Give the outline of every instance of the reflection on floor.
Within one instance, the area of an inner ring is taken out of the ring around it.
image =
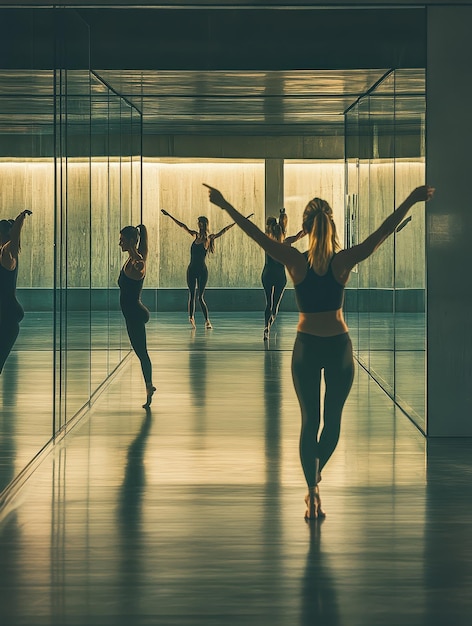
[[[0,521],[0,623],[4,626],[206,626],[210,625],[287,626],[469,626],[472,608],[471,447],[469,440],[426,442],[418,431],[359,366],[345,411],[340,445],[324,473],[321,488],[327,519],[308,525],[303,521],[305,488],[298,458],[299,410],[291,383],[289,354],[294,332],[280,328],[269,350],[264,350],[258,327],[235,325],[226,340],[215,316],[215,329],[207,333],[198,327],[196,334],[176,326],[152,352],[158,391],[148,416],[142,408],[143,386],[137,359],[131,358],[92,407],[91,412],[41,464]],[[185,336],[194,349],[173,346]]]
[[[19,338],[0,378],[0,394],[2,410],[0,418],[0,493],[52,435],[53,391],[52,314],[28,312],[22,323]],[[401,407],[424,429],[424,369],[424,321],[421,316],[410,314],[394,316],[377,314],[348,315],[354,348],[358,351],[364,365],[372,369],[377,380],[393,393],[393,376],[396,380],[395,392],[402,400]],[[61,358],[67,369],[67,377],[62,370],[61,384],[67,389],[67,397],[63,404],[62,424],[78,412],[91,394],[119,363],[130,348],[121,312],[72,312],[64,323],[63,333],[67,337],[68,353]],[[204,329],[202,315],[197,311],[197,330],[191,332],[185,312],[153,314],[148,325],[148,345],[152,351],[235,351],[262,352],[266,347],[262,340],[262,314],[257,312],[217,313],[212,316],[214,328],[211,332]],[[279,315],[269,343],[271,350],[291,351],[294,342],[297,313],[284,312]],[[394,345],[402,349],[394,353]],[[365,349],[370,346],[374,349],[370,352]]]

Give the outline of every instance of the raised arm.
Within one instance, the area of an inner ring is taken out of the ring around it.
[[[231,228],[235,225],[235,222],[233,222],[222,229],[222,230],[215,234],[210,235],[211,238],[216,239],[223,235],[224,234]],[[246,219],[248,219],[254,215],[252,212],[251,214],[246,217]]]
[[[338,263],[342,263],[344,269],[348,272],[358,263],[369,257],[397,228],[404,219],[411,208],[418,202],[427,202],[433,197],[435,189],[427,185],[415,188],[409,195],[395,210],[391,215],[389,215],[379,227],[361,243],[348,249],[344,250],[339,253],[339,259]]]
[[[224,234],[231,228],[236,224],[233,222],[225,227],[217,233],[213,234],[210,234],[210,238],[215,239],[219,238],[220,237]]]
[[[279,224],[281,228],[284,235],[286,234],[287,226],[288,222],[288,218],[284,207],[280,210],[279,217]]]
[[[284,242],[283,243],[290,246],[295,243],[300,239],[307,235],[304,230],[300,230],[299,232],[294,235],[285,238]]]
[[[27,215],[31,215],[32,211],[26,209],[19,214],[15,220],[10,230],[9,236],[10,238],[2,248],[1,259],[1,265],[6,269],[11,271],[15,269],[20,248],[20,236],[24,221]]]
[[[274,240],[269,237],[252,222],[233,207],[223,196],[219,190],[203,183],[209,190],[209,198],[212,203],[226,211],[238,226],[273,258],[285,265],[293,279],[293,272],[294,268],[301,267],[305,268],[306,262],[302,254],[296,249]]]
[[[191,235],[194,236],[198,235],[198,231],[190,229],[185,223],[181,222],[174,217],[167,211],[165,209],[161,209],[161,212],[166,216],[170,217],[178,226],[182,228]]]
[[[148,235],[146,226],[144,224],[140,224],[138,227],[140,237],[139,242],[138,248],[138,252],[142,257],[145,262],[147,260],[148,252]]]

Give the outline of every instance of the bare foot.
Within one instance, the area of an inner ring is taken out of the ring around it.
[[[310,488],[309,492],[305,498],[305,502],[307,506],[307,510],[305,514],[305,520],[310,521],[308,520],[323,519],[326,517],[326,513],[322,510],[321,506],[321,502],[319,488],[317,485],[314,487]]]

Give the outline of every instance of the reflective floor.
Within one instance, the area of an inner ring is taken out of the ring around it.
[[[224,332],[224,321],[216,316],[214,331],[191,333],[180,317],[152,355],[158,391],[149,414],[142,409],[143,385],[136,357],[129,359],[79,424],[42,463],[3,514],[0,525],[0,625],[5,626],[148,626],[259,625],[290,626],[467,626],[471,623],[472,547],[472,444],[469,440],[427,441],[360,366],[346,406],[340,443],[322,477],[321,492],[327,517],[323,522],[306,524],[303,518],[305,486],[298,458],[299,411],[290,376],[290,351],[294,329],[281,323],[266,351],[255,322],[234,324]]]

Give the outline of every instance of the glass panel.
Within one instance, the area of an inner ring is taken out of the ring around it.
[[[120,152],[121,168],[121,223],[122,227],[129,225],[135,225],[134,218],[132,211],[132,125],[131,121],[132,109],[127,103],[120,99],[120,105],[121,127],[120,132],[121,148]]]
[[[40,70],[1,71],[0,78],[0,178],[1,182],[0,205],[0,220],[15,219],[23,209],[31,209],[32,215],[26,218],[21,233],[17,280],[17,298],[24,311],[24,317],[16,327],[17,317],[11,318],[13,302],[0,299],[1,308],[0,315],[0,392],[1,398],[0,423],[0,493],[52,437],[53,391],[53,326],[52,303],[53,294],[54,208],[54,172],[53,145],[54,127],[53,72]],[[8,240],[8,232],[2,231],[2,242]],[[19,332],[13,345],[8,340]],[[4,276],[12,276],[3,268]]]
[[[87,403],[90,397],[90,358],[91,336],[90,298],[91,290],[91,227],[91,97],[89,63],[89,27],[75,11],[59,10],[55,15],[57,43],[55,80],[56,110],[56,193],[55,310],[55,430],[59,429]]]
[[[92,233],[91,237],[92,257],[92,292],[91,296],[92,312],[92,392],[114,370],[121,360],[121,347],[128,353],[129,347],[119,306],[118,276],[123,259],[118,245],[120,229],[131,221],[134,225],[140,222],[142,198],[141,189],[141,117],[138,111],[132,108],[104,84],[97,75],[92,76],[92,148],[93,154],[91,175],[92,179]]]
[[[345,145],[346,159],[345,172],[346,180],[345,187],[346,191],[344,225],[344,247],[348,248],[359,243],[359,120],[359,108],[357,105],[346,114],[345,123]],[[355,266],[353,270],[345,292],[345,301],[344,312],[353,345],[354,354],[357,354],[359,349],[359,267]]]
[[[396,323],[395,366],[396,376],[395,399],[421,429],[425,430],[426,362],[425,270],[425,223],[424,206],[414,206],[410,215],[411,219],[407,224],[396,236],[395,277],[396,287]],[[425,147],[424,143],[425,127],[424,72],[403,71],[397,71],[396,115],[397,119],[396,148],[396,204],[400,203],[412,189],[425,183]],[[412,73],[415,80],[416,89],[420,91],[417,95],[411,94],[411,81]]]
[[[12,40],[11,61],[31,55],[31,67],[50,64],[51,70],[0,71],[0,172],[2,183],[0,198],[0,219],[11,219],[26,207],[33,212],[23,226],[18,267],[17,296],[25,312],[15,343],[6,358],[0,382],[2,389],[0,493],[11,481],[82,407],[87,406],[91,395],[120,362],[123,325],[118,303],[117,281],[121,260],[118,240],[123,214],[134,222],[141,221],[141,115],[108,89],[89,69],[89,28],[76,11],[59,9],[53,12],[30,12],[27,28],[32,43],[27,52],[16,49],[17,41]],[[4,327],[9,319],[2,299],[0,317],[0,340],[15,335],[17,328]],[[37,62],[33,54],[41,48],[42,62]],[[35,44],[46,32],[48,39]],[[31,380],[36,383],[31,395]],[[0,30],[6,25],[0,18]]]
[[[426,329],[425,308],[425,230],[424,213],[416,206],[411,215],[372,257],[360,264],[356,280],[359,315],[358,349],[357,353],[359,360],[420,428],[425,427],[425,392],[426,382],[425,361]],[[346,203],[347,223],[351,222],[357,185],[358,241],[362,240],[379,225],[391,211],[403,201],[413,188],[424,183],[425,174],[424,153],[425,127],[424,72],[417,70],[399,70],[390,75],[374,92],[360,101],[346,116],[346,148],[347,198]],[[348,322],[355,342],[355,318],[348,312]],[[351,277],[350,286],[355,284]]]
[[[131,108],[131,124],[130,128],[131,154],[131,205],[132,209],[133,223],[138,224],[142,222],[142,195],[141,191],[142,185],[142,167],[141,144],[141,116],[137,110]]]
[[[370,125],[369,98],[365,98],[359,103],[358,111],[359,145],[358,190],[358,232],[359,242],[363,241],[370,233],[372,228],[370,209],[370,170],[371,148],[371,129]],[[357,355],[360,361],[366,368],[370,370],[370,331],[371,323],[369,291],[370,281],[370,261],[366,260],[358,265],[358,296],[359,312],[358,345]]]
[[[120,99],[120,204],[120,228],[115,235],[118,241],[120,229],[129,225],[136,226],[140,219],[139,215],[135,216],[138,221],[134,221],[132,202],[132,126],[131,121],[132,109],[126,102]],[[122,320],[121,337],[121,343],[122,355],[130,350],[130,340],[124,328],[124,320]],[[128,255],[122,253],[120,262],[121,266]]]
[[[110,372],[109,353],[108,348],[110,340],[109,315],[109,291],[108,287],[110,267],[109,254],[109,207],[108,203],[109,191],[108,168],[108,89],[96,76],[92,76],[91,93],[91,148],[92,152],[91,171],[91,296],[91,387],[92,393],[107,376]]]
[[[89,399],[91,390],[90,379],[91,323],[91,133],[91,114],[90,75],[88,71],[67,71],[67,109],[66,132],[65,193],[64,264],[66,294],[65,301],[65,341],[66,393],[65,420],[67,421],[76,414]]]
[[[390,236],[366,262],[369,266],[368,299],[369,303],[370,329],[369,347],[370,351],[370,372],[390,395],[394,395],[394,238]],[[394,135],[395,131],[394,88],[394,75],[390,74],[369,98],[369,112],[371,132],[371,157],[369,179],[370,232],[374,231],[394,209],[395,169]]]
[[[119,233],[122,226],[121,203],[121,192],[122,188],[121,175],[121,105],[120,98],[111,91],[109,95],[108,140],[108,217],[109,229],[108,233],[109,265],[108,284],[109,290],[109,304],[110,309],[109,321],[110,335],[109,354],[111,371],[121,361],[122,355],[121,349],[126,333],[119,305],[119,291],[117,283],[122,261],[122,255],[119,245]],[[129,342],[126,346],[126,351],[129,351]]]

